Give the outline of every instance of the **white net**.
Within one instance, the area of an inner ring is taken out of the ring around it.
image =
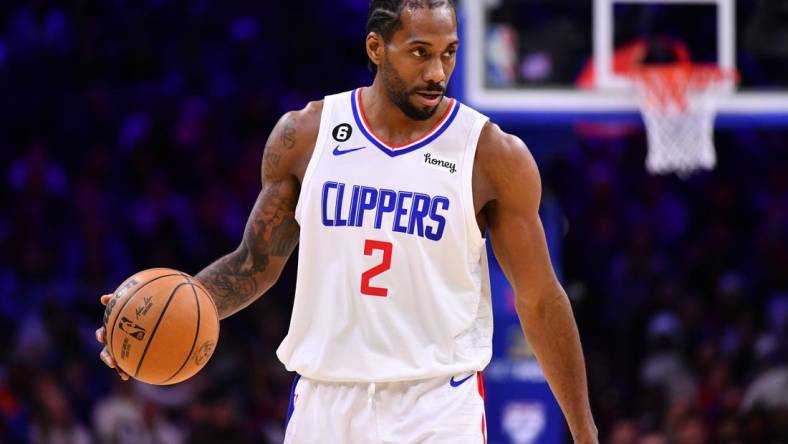
[[[700,169],[713,169],[716,164],[716,156],[713,140],[714,121],[718,99],[731,90],[734,83],[734,76],[724,74],[721,69],[681,64],[664,66],[644,66],[635,73],[634,78],[637,89],[639,106],[643,116],[647,132],[648,150],[645,167],[652,174],[676,173],[683,178]]]

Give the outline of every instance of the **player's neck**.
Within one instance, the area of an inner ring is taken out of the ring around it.
[[[420,121],[410,118],[396,105],[389,99],[381,81],[376,77],[372,85],[363,89],[361,97],[363,112],[367,122],[374,132],[389,143],[398,144],[417,138],[432,128],[441,118],[445,112],[449,101],[444,99],[433,116],[426,120]]]

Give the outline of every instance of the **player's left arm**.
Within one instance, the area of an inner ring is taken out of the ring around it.
[[[597,431],[590,409],[584,360],[578,331],[568,299],[555,274],[550,261],[543,227],[538,214],[541,195],[541,183],[536,163],[525,145],[519,138],[505,133],[495,125],[487,123],[479,142],[477,163],[482,179],[474,181],[490,198],[483,207],[483,215],[487,222],[496,258],[514,290],[516,311],[526,336],[542,368],[548,382],[565,416],[576,443],[597,443]]]

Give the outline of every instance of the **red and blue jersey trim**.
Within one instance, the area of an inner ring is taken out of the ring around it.
[[[353,115],[358,128],[369,141],[383,152],[391,157],[397,156],[411,152],[427,145],[433,141],[438,137],[449,127],[456,116],[460,108],[460,104],[454,99],[448,99],[451,101],[446,111],[439,121],[428,131],[418,138],[405,144],[393,145],[386,142],[381,138],[375,135],[373,130],[369,125],[364,114],[361,98],[361,87],[351,92],[351,102]]]

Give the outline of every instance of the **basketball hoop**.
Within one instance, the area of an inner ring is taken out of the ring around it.
[[[667,174],[675,171],[682,178],[699,169],[713,169],[716,163],[716,155],[713,143],[713,128],[718,99],[733,88],[737,78],[736,71],[726,70],[714,65],[693,64],[686,59],[676,63],[639,65],[627,74],[633,80],[637,90],[638,104],[644,119],[647,133],[648,149],[646,168],[651,174]]]

